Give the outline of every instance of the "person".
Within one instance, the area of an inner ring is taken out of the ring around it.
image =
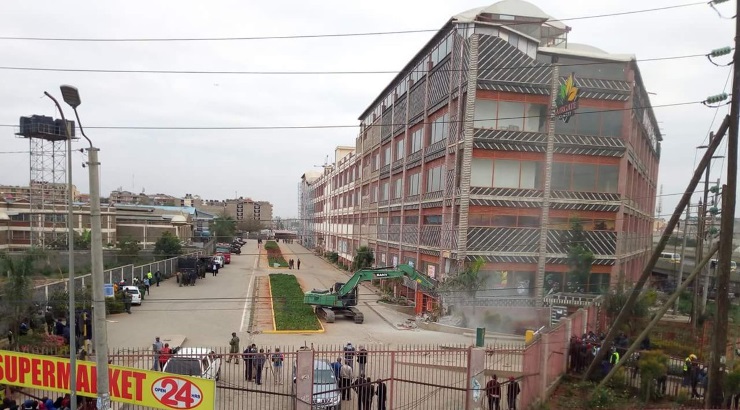
[[[257,352],[256,345],[253,343],[252,345],[247,347],[244,351],[243,357],[245,362],[245,381],[252,381],[254,378],[254,362],[255,356]]]
[[[219,268],[219,264],[214,261],[213,260],[212,267],[212,276],[217,276]]]
[[[7,335],[8,344],[11,345],[13,344],[13,338],[14,334],[13,334],[12,330],[8,330]],[[58,323],[60,323],[59,321]]]
[[[152,282],[153,284],[153,275],[151,271],[148,271],[148,272],[146,276],[149,280],[151,285]]]
[[[507,391],[507,404],[509,410],[515,410],[516,408],[517,397],[520,392],[520,388],[518,383],[513,376],[510,376],[508,380]]]
[[[146,294],[147,295],[151,294],[150,293],[150,279],[147,277],[145,277],[143,283],[144,281],[144,286]]]
[[[342,363],[341,358],[337,358],[335,362],[331,364],[332,369],[334,373],[335,378],[338,382],[340,379],[340,372],[342,367]]]
[[[368,389],[368,384],[366,383],[366,379],[363,374],[359,376],[352,384],[352,388],[357,395],[358,399],[357,401],[358,405],[358,410],[365,410],[367,401]]]
[[[346,360],[342,366],[340,370],[340,388],[342,400],[351,400],[351,392],[350,388],[352,380],[353,371],[351,366],[349,365],[349,361]]]
[[[297,267],[297,270],[301,270],[300,269],[301,262],[300,259],[297,259],[296,263]]]
[[[376,390],[376,394],[378,397],[378,401],[377,410],[386,410],[387,387],[379,377],[376,382],[377,385]]]
[[[259,353],[255,356],[254,361],[254,366],[256,371],[255,380],[257,385],[262,385],[262,373],[266,362],[266,358],[264,353],[264,349],[259,349]]]
[[[497,379],[497,375],[494,374],[487,384],[485,390],[488,401],[488,406],[489,410],[500,410],[500,396],[501,392],[500,389],[500,385]]]
[[[357,353],[357,361],[359,365],[359,370],[360,374],[366,374],[367,355],[367,351],[363,345],[361,345],[358,352]]]
[[[351,342],[348,342],[346,346],[343,349],[345,353],[345,360],[350,367],[353,367],[353,362],[355,354],[355,349]]]
[[[239,365],[238,355],[240,348],[239,346],[240,340],[236,333],[232,331],[232,336],[229,342],[230,349],[229,352],[230,353],[225,363],[230,363],[233,357],[235,360],[235,364]]]
[[[364,410],[371,410],[373,398],[375,394],[375,388],[372,384],[371,378],[366,376],[365,381],[365,394],[363,399],[360,399],[361,402],[364,402]]]
[[[161,370],[157,367],[159,367],[159,362],[160,354],[164,346],[160,340],[159,336],[155,337],[155,341],[152,345],[152,349],[154,356],[154,361],[153,365],[152,370],[156,371]]]
[[[170,348],[168,343],[165,343],[160,353],[159,360],[159,365],[162,370],[169,359],[172,353],[172,349]]]
[[[132,298],[128,291],[123,291],[123,299],[124,307],[125,311],[129,314],[131,314],[131,306]]]
[[[157,288],[158,287],[160,286],[161,277],[161,273],[158,269],[155,273],[155,279]]]
[[[275,384],[283,384],[282,375],[282,371],[284,359],[284,355],[281,353],[279,348],[276,348],[274,353],[272,355],[272,363],[273,367],[274,379]]]
[[[682,386],[690,386],[690,372],[694,361],[697,360],[697,355],[691,354],[685,358],[684,362],[683,371],[683,375]]]

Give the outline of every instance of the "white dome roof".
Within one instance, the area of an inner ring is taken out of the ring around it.
[[[489,6],[476,8],[466,11],[454,16],[454,19],[460,21],[473,21],[477,15],[484,13],[493,14],[499,14],[526,17],[540,18],[549,20],[549,24],[562,29],[566,28],[565,24],[555,19],[533,4],[522,0],[503,0]]]
[[[172,217],[171,222],[174,225],[183,225],[187,224],[187,218],[184,216],[180,215],[176,215]]]

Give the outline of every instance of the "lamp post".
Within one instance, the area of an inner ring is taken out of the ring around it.
[[[70,408],[77,409],[77,399],[76,395],[77,391],[76,376],[77,371],[76,360],[77,349],[76,344],[76,314],[75,291],[74,247],[73,213],[72,170],[72,140],[71,131],[64,115],[64,113],[58,101],[48,92],[43,93],[53,101],[62,118],[67,138],[67,178],[68,182],[67,193],[68,204],[67,209],[68,245],[68,303],[68,320],[70,347]]]
[[[109,377],[107,355],[108,351],[106,313],[103,268],[102,232],[101,221],[99,168],[98,153],[99,149],[94,147],[91,141],[86,135],[78,114],[77,107],[82,103],[77,88],[69,85],[62,85],[60,88],[64,101],[73,108],[81,134],[89,143],[87,164],[89,171],[91,228],[91,251],[92,265],[91,269],[93,309],[93,337],[97,375],[97,409],[102,410],[110,410],[110,398]]]

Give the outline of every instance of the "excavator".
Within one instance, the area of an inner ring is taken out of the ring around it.
[[[358,303],[358,287],[361,282],[384,279],[400,278],[405,276],[417,282],[422,286],[431,290],[435,288],[435,283],[428,277],[417,272],[411,265],[401,264],[394,267],[368,268],[357,270],[346,283],[336,283],[332,289],[314,289],[304,294],[304,303],[314,306],[317,316],[323,319],[328,323],[334,323],[336,316],[342,316],[353,319],[355,323],[360,324],[364,322],[363,313],[356,307]]]

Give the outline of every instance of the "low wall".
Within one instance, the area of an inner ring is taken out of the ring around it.
[[[385,303],[387,302],[378,301],[377,303],[382,306],[391,309],[400,313],[405,314],[411,316],[415,316],[415,308],[413,305],[409,306],[403,306],[395,304]]]
[[[453,334],[468,334],[474,336],[476,335],[476,329],[452,326],[450,325],[446,325],[433,322],[427,322],[419,321],[417,324],[420,329]],[[486,331],[485,338],[490,339],[498,339],[503,338],[510,339],[513,337],[521,336],[519,335],[508,334],[502,333],[498,333]]]

